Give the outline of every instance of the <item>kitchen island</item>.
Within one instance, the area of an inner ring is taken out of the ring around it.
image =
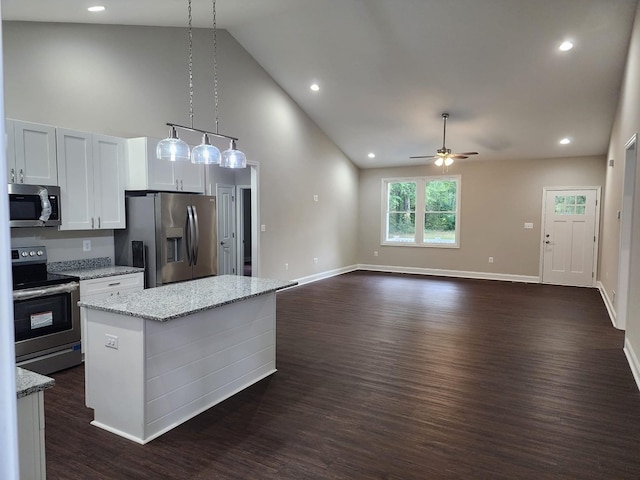
[[[86,405],[94,410],[93,425],[142,444],[146,443],[240,391],[275,372],[275,346],[276,290],[295,286],[297,282],[226,275],[172,284],[119,296],[78,302],[87,318],[87,329],[85,357]]]

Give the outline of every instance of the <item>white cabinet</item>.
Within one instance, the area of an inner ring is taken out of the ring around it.
[[[29,395],[18,398],[16,407],[17,411],[18,439],[20,479],[46,479],[45,438],[44,397],[44,391],[39,391]]]
[[[51,126],[15,120],[5,119],[7,150],[7,174],[9,183],[18,183],[42,185],[58,185],[58,180],[56,156],[56,148],[55,127]]]
[[[173,162],[156,160],[156,147],[160,139],[148,137],[127,139],[127,149],[128,175],[126,185],[126,190],[154,190],[159,191],[205,193],[204,166],[186,162]]]
[[[115,296],[136,291],[140,291],[144,289],[144,281],[143,272],[130,274],[118,275],[80,281],[80,301],[103,298],[111,296]],[[84,309],[81,309],[81,340],[82,352],[84,355],[86,348],[86,319],[84,315]]]
[[[124,186],[126,177],[125,140],[121,138],[58,128],[56,132],[58,164],[58,176],[61,189],[61,204],[62,216],[60,230],[80,230],[125,228]]]

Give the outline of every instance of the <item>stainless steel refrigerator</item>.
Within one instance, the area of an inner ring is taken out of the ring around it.
[[[131,249],[134,241],[134,249],[143,242],[146,273],[146,287],[150,288],[170,283],[215,275],[217,271],[216,197],[183,193],[147,193],[140,196],[127,196],[126,201],[126,220],[127,228],[123,230],[114,230],[115,260],[117,265],[133,265],[135,253]]]

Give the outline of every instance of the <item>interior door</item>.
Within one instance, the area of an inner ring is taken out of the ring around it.
[[[217,210],[218,214],[217,218],[218,226],[218,271],[219,275],[236,275],[236,237],[235,232],[236,228],[235,221],[235,186],[225,185],[217,185]]]
[[[197,227],[196,260],[193,266],[193,278],[198,278],[215,275],[217,271],[216,208],[216,198],[212,196],[196,195],[191,195],[191,200],[192,210],[197,221]]]
[[[542,282],[561,285],[584,286],[593,286],[595,281],[595,273],[597,201],[597,188],[589,189],[545,190],[543,246],[543,263]]]

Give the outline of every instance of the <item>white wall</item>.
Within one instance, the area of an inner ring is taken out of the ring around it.
[[[358,170],[345,156],[226,31],[221,30],[218,37],[220,132],[239,137],[238,147],[246,153],[248,159],[260,164],[260,222],[267,230],[260,234],[261,275],[282,278],[298,278],[354,264],[356,260],[356,233],[358,198]],[[163,137],[167,134],[166,121],[189,125],[188,58],[186,28],[4,22],[6,113],[8,117],[82,130],[127,137],[144,136]],[[194,123],[196,127],[214,130],[210,31],[195,29],[194,34]],[[198,143],[199,138],[186,136],[187,141]],[[227,149],[226,142],[216,143],[219,148]],[[318,194],[320,202],[313,202],[313,194]],[[82,242],[83,234],[71,237]],[[313,265],[313,256],[320,260]]]
[[[614,159],[614,167],[607,168],[607,174],[604,201],[604,213],[602,225],[602,245],[601,280],[608,297],[613,299],[613,293],[618,286],[618,263],[621,222],[617,219],[617,211],[621,210],[625,164],[625,145],[632,136],[640,131],[640,3],[636,15],[627,61],[626,70],[619,98],[619,103],[613,128],[609,148],[609,159]],[[640,353],[640,298],[637,294],[640,288],[640,168],[636,172],[636,183],[634,209],[634,220],[632,237],[630,271],[629,299],[626,331],[625,348],[637,381],[640,386],[640,365],[637,358]],[[616,311],[623,309],[626,305],[615,305]]]

